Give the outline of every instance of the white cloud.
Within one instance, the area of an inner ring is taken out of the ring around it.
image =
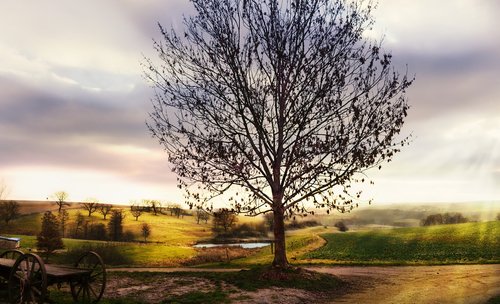
[[[464,0],[418,0],[414,1],[388,0],[380,0],[378,8],[375,12],[376,23],[375,32],[387,34],[387,42],[400,49],[413,50],[421,53],[444,54],[459,52],[484,46],[498,45],[498,39],[494,39],[494,33],[499,24],[500,7],[492,1]]]
[[[139,64],[143,55],[154,57],[151,38],[158,38],[157,21],[166,27],[182,28],[182,13],[190,13],[192,6],[188,0],[88,0],[80,2],[61,0],[0,1],[0,121],[1,170],[8,184],[12,184],[18,198],[40,198],[62,188],[78,197],[96,196],[103,200],[118,200],[118,194],[132,198],[154,197],[161,198],[170,192],[179,195],[174,186],[175,177],[168,172],[167,158],[159,145],[149,138],[144,124],[147,114],[147,103],[153,92],[146,90]],[[415,135],[413,143],[396,156],[393,162],[373,174],[376,183],[372,198],[383,201],[406,200],[416,201],[496,198],[500,197],[500,137],[500,89],[497,84],[500,67],[500,40],[495,39],[494,31],[500,27],[500,6],[496,0],[381,0],[375,13],[377,37],[386,34],[386,46],[394,52],[395,60],[408,61],[410,74],[416,73],[417,79],[408,92],[411,109],[405,129]],[[19,166],[23,163],[33,165],[32,169]]]

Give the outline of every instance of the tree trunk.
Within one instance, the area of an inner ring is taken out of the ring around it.
[[[273,228],[275,243],[274,258],[272,266],[278,268],[287,268],[289,265],[288,261],[286,257],[285,235],[284,216],[284,210],[282,207],[278,207],[273,210],[274,220],[274,230]]]

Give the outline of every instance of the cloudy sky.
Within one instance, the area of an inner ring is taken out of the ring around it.
[[[9,198],[43,200],[58,190],[68,191],[71,200],[82,200],[88,197],[118,203],[135,199],[150,198],[182,202],[182,194],[175,188],[175,177],[170,171],[165,152],[149,135],[145,125],[152,92],[142,77],[140,63],[143,56],[153,57],[152,39],[159,37],[156,23],[181,28],[181,15],[193,12],[188,0],[90,0],[84,1],[46,0],[0,1],[0,178],[9,188]],[[416,75],[416,81],[408,93],[411,109],[404,132],[413,135],[413,142],[381,171],[369,173],[376,183],[364,191],[377,202],[417,202],[500,201],[500,42],[497,31],[500,27],[500,0],[381,0],[375,15],[377,24],[370,36],[385,35],[385,48],[391,50],[399,67]]]

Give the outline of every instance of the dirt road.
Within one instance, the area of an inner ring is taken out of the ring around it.
[[[489,298],[500,295],[500,265],[451,265],[449,266],[425,266],[403,267],[327,267],[321,268],[315,267],[309,269],[336,275],[352,283],[354,287],[354,291],[337,299],[332,299],[330,303],[396,303],[400,304],[409,303],[465,303],[469,304],[486,303]]]
[[[208,279],[193,277],[184,277],[160,276],[152,281],[145,282],[140,278],[124,276],[110,277],[104,297],[110,299],[119,299],[126,297],[135,299],[142,303],[161,303],[167,297],[196,291],[209,292],[218,288],[231,293],[230,297],[231,303],[246,304],[290,304],[319,303],[406,304],[446,304],[450,303],[473,304],[484,304],[492,297],[500,295],[500,265],[452,265],[450,266],[378,267],[311,267],[307,269],[311,270],[333,274],[348,282],[350,286],[340,293],[335,291],[329,294],[310,292],[296,289],[278,288],[272,288],[249,291],[240,290],[229,284],[216,285]],[[124,269],[114,269],[110,271],[146,272],[199,271],[236,271],[224,269],[163,268],[128,268]],[[344,294],[341,296],[333,296],[333,294]]]

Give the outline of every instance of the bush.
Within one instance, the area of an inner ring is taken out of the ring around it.
[[[91,224],[89,227],[88,235],[88,239],[95,240],[106,240],[107,238],[107,232],[105,224],[101,223],[97,223],[95,224]]]
[[[63,263],[70,264],[74,263],[85,253],[89,251],[93,251],[99,254],[103,260],[105,264],[110,265],[128,265],[133,263],[131,258],[123,254],[121,250],[119,245],[105,244],[100,245],[87,245],[82,247],[71,249],[66,252],[62,256]]]
[[[319,221],[314,220],[296,221],[298,220],[294,219],[290,222],[285,224],[285,229],[300,229],[310,227],[321,226],[321,223],[317,222]]]
[[[132,231],[128,230],[123,233],[122,240],[126,242],[130,242],[134,241],[136,236],[135,235]]]
[[[334,227],[338,228],[339,231],[344,232],[348,231],[349,230],[346,224],[342,221],[339,221],[334,224]]]
[[[238,225],[233,228],[230,232],[229,234],[231,237],[242,238],[258,237],[262,237],[267,235],[267,227],[263,224],[265,223],[257,224],[243,223],[245,224]]]

